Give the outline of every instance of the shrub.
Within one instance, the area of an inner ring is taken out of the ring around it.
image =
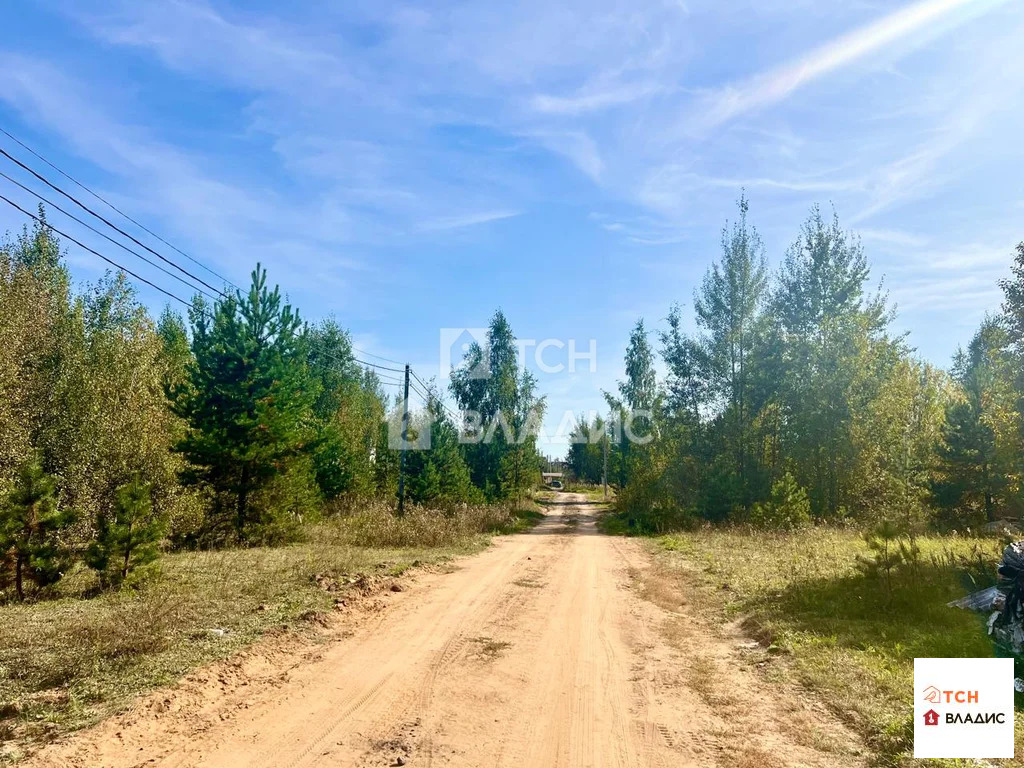
[[[805,526],[811,522],[810,504],[805,490],[798,485],[793,475],[788,472],[773,484],[771,495],[768,501],[755,504],[750,513],[750,522],[759,527],[781,530],[793,530]]]
[[[152,502],[150,485],[137,477],[129,483],[117,488],[113,513],[99,514],[96,537],[87,549],[85,557],[86,564],[97,571],[102,587],[121,585],[132,576],[137,577],[159,557],[159,543],[165,533],[166,528],[165,521],[154,514]]]

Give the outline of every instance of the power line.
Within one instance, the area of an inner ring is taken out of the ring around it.
[[[352,351],[360,354],[393,363],[397,365],[404,365],[401,362],[396,360],[359,349],[353,346],[351,347]]]
[[[190,309],[195,309],[193,304],[127,268],[96,250],[86,245],[74,237],[54,226],[44,219],[28,211],[0,193],[0,199],[34,221],[96,256],[105,262],[142,283],[149,286]],[[375,372],[375,376],[383,386],[402,386],[402,380]],[[343,371],[341,367],[333,368],[320,361],[309,361],[313,365],[317,365],[325,369]],[[0,172],[0,175],[16,184],[11,178]],[[338,359],[328,355],[330,359],[336,363],[341,363]],[[84,224],[98,234],[102,234],[89,225]],[[148,263],[153,264],[144,257],[138,256]],[[54,205],[57,210],[66,213],[58,206]],[[213,313],[207,310],[207,314],[212,317]],[[111,241],[118,245],[117,241]]]
[[[148,285],[182,304],[187,307],[192,308],[191,303],[164,289],[121,265],[53,226],[38,216],[24,209],[1,194],[0,199],[54,232],[92,253],[121,271]]]
[[[404,369],[398,369],[385,366],[378,364],[365,361],[358,358],[353,357],[352,359],[356,362],[366,366],[372,367],[377,369],[399,373],[404,373]]]
[[[418,375],[412,368],[410,372],[415,379],[427,392],[431,392],[431,396],[436,400],[444,407],[448,410],[439,393],[434,395],[429,386]],[[455,414],[449,411],[454,416]]]
[[[60,212],[127,252],[135,256],[156,269],[177,280],[189,288],[202,294],[212,299],[215,297],[187,281],[183,278],[112,238],[78,217],[64,209],[59,205],[41,195],[0,170],[0,176]]]
[[[43,176],[1,148],[0,155],[4,156],[48,186],[68,199],[90,214],[163,261],[171,265],[197,282],[201,284],[223,297],[226,295],[221,291],[140,241],[130,234],[121,229],[104,217],[97,213],[73,196],[48,180]]]
[[[450,409],[439,396],[432,393],[429,388],[417,374],[410,367],[410,372],[415,379],[423,388],[428,394],[421,392],[414,386],[414,390],[416,391],[429,402],[432,400],[448,413],[453,419],[458,420],[462,417],[457,413]]]
[[[427,391],[422,390],[410,381],[410,389],[415,392],[428,403],[432,401],[440,402],[437,397],[434,396]]]
[[[0,126],[0,132],[42,162],[123,217],[165,245],[237,290],[241,290],[239,286],[171,243],[122,210],[104,197],[65,171],[4,128]],[[225,293],[218,289],[137,239],[19,160],[0,147],[0,154],[23,169],[94,217],[155,256],[223,298]],[[5,174],[5,178],[116,245],[183,283],[193,290],[197,290],[210,298],[214,297],[164,269],[73,215]],[[397,365],[403,365],[400,361],[353,347],[353,352]],[[405,371],[400,368],[394,368],[355,358],[356,362],[376,369],[400,373]]]
[[[429,391],[428,385],[418,376],[414,370],[410,368],[411,375],[415,378],[424,389]]]
[[[0,127],[1,132],[24,149],[82,189],[134,224],[147,233],[214,276],[235,288],[240,289],[234,283],[172,244],[123,211],[105,198],[63,170],[2,127]]]
[[[353,356],[346,360],[341,359],[327,352],[321,351],[321,354],[339,364],[342,365],[350,361],[372,368],[401,374],[404,373],[404,369],[399,369],[381,365],[377,363],[369,362]]]

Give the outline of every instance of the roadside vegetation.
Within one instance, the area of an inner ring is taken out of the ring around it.
[[[615,510],[601,524],[610,533],[660,536],[665,566],[698,587],[706,606],[736,620],[770,652],[768,669],[794,675],[864,733],[881,766],[907,764],[912,735],[912,658],[993,655],[982,616],[946,607],[947,602],[994,583],[1007,528],[1017,529],[1024,502],[1024,243],[1017,247],[1010,278],[1001,282],[1004,304],[985,317],[967,347],[957,352],[947,373],[920,358],[905,335],[893,328],[897,309],[870,276],[869,262],[859,238],[814,208],[773,273],[745,200],[740,199],[738,220],[723,229],[721,254],[693,294],[691,321],[678,303],[669,310],[667,327],[655,336],[640,319],[634,326],[625,357],[625,377],[607,397],[609,417],[580,424],[568,459],[577,478],[597,483],[607,445],[609,477],[616,485]],[[659,353],[667,375],[659,381],[654,361]],[[648,440],[625,439],[629,429]]]
[[[1003,280],[1004,306],[985,318],[967,347],[957,352],[948,373],[920,359],[906,336],[893,328],[896,311],[879,284],[871,284],[868,258],[858,237],[815,208],[772,273],[745,199],[740,200],[738,221],[723,229],[721,257],[710,267],[692,299],[693,320],[685,318],[680,304],[669,309],[667,327],[655,336],[640,319],[632,330],[624,362],[625,376],[615,392],[606,393],[610,418],[580,425],[568,459],[578,479],[599,483],[604,442],[609,442],[608,478],[617,485],[617,509],[626,527],[637,532],[666,531],[704,523],[754,523],[763,528],[792,528],[816,522],[874,525],[886,521],[907,531],[975,529],[1021,515],[1024,447],[1024,242],[1017,250],[1011,279]],[[667,375],[659,382],[654,363],[659,352]]]
[[[490,534],[524,529],[540,516],[528,495],[540,480],[540,457],[526,425],[537,421],[545,408],[532,377],[517,370],[515,334],[500,310],[491,319],[486,347],[471,345],[465,363],[483,377],[456,370],[451,392],[460,408],[479,414],[473,425],[458,423],[433,382],[413,381],[420,403],[411,405],[408,443],[431,449],[406,451],[405,515],[396,507],[401,447],[399,379],[352,348],[349,335],[333,318],[309,325],[257,265],[245,290],[209,284],[190,301],[187,318],[168,306],[157,319],[150,316],[123,275],[110,273],[93,285],[73,286],[61,247],[40,210],[41,223],[0,245],[0,604],[0,741],[24,744],[90,721],[152,686],[168,682],[194,666],[234,651],[270,629],[331,608],[335,590],[482,547]]]
[[[988,657],[995,654],[981,615],[945,606],[968,591],[995,583],[992,563],[998,559],[1006,539],[937,535],[915,537],[916,556],[892,566],[888,584],[878,572],[879,554],[857,530],[817,527],[791,534],[739,529],[708,528],[658,537],[658,565],[684,585],[696,607],[722,622],[740,621],[742,631],[759,642],[763,674],[794,680],[808,688],[835,713],[863,735],[879,766],[912,766],[913,716],[913,661],[915,657]],[[1024,748],[1024,726],[1017,717],[1017,750]],[[1024,765],[1022,760],[999,762],[1010,767]],[[965,764],[949,760],[948,766]]]

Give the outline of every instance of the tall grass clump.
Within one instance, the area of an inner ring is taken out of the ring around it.
[[[337,516],[318,527],[317,532],[325,535],[335,542],[358,546],[395,548],[414,547],[437,547],[464,544],[484,535],[517,530],[532,516],[538,515],[531,501],[521,505],[513,502],[487,505],[461,505],[442,510],[410,505],[403,516],[396,515],[388,503],[379,500],[362,504],[357,508]]]
[[[683,579],[694,579],[707,589],[689,590],[715,612],[741,621],[745,630],[765,646],[773,674],[792,675],[797,681],[815,691],[836,713],[862,733],[872,750],[875,766],[909,766],[912,747],[913,663],[915,657],[990,657],[996,652],[980,615],[947,606],[948,602],[992,583],[1005,541],[998,538],[916,535],[891,525],[879,525],[865,534],[854,528],[811,527],[788,533],[754,530],[747,527],[707,528],[660,539],[666,564]]]

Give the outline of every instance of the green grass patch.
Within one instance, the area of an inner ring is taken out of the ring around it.
[[[583,494],[589,502],[602,502],[607,501],[610,503],[615,501],[615,491],[613,487],[609,486],[607,499],[605,499],[604,489],[602,485],[570,484],[564,489],[568,492]]]
[[[917,568],[904,570],[895,578],[891,594],[878,579],[868,578],[857,566],[857,556],[867,554],[867,548],[857,531],[816,528],[787,535],[747,530],[705,530],[656,538],[665,565],[696,586],[705,606],[732,619],[741,619],[748,633],[777,654],[772,666],[818,692],[829,706],[864,735],[880,766],[910,765],[912,748],[913,666],[914,657],[990,657],[995,653],[980,615],[946,607],[946,603],[965,594],[986,578],[987,563],[992,577],[1004,543],[998,540],[935,536],[918,539],[922,552]],[[1024,729],[1018,727],[1018,754],[1024,754]],[[1009,760],[999,764],[1020,767],[1024,762]]]

